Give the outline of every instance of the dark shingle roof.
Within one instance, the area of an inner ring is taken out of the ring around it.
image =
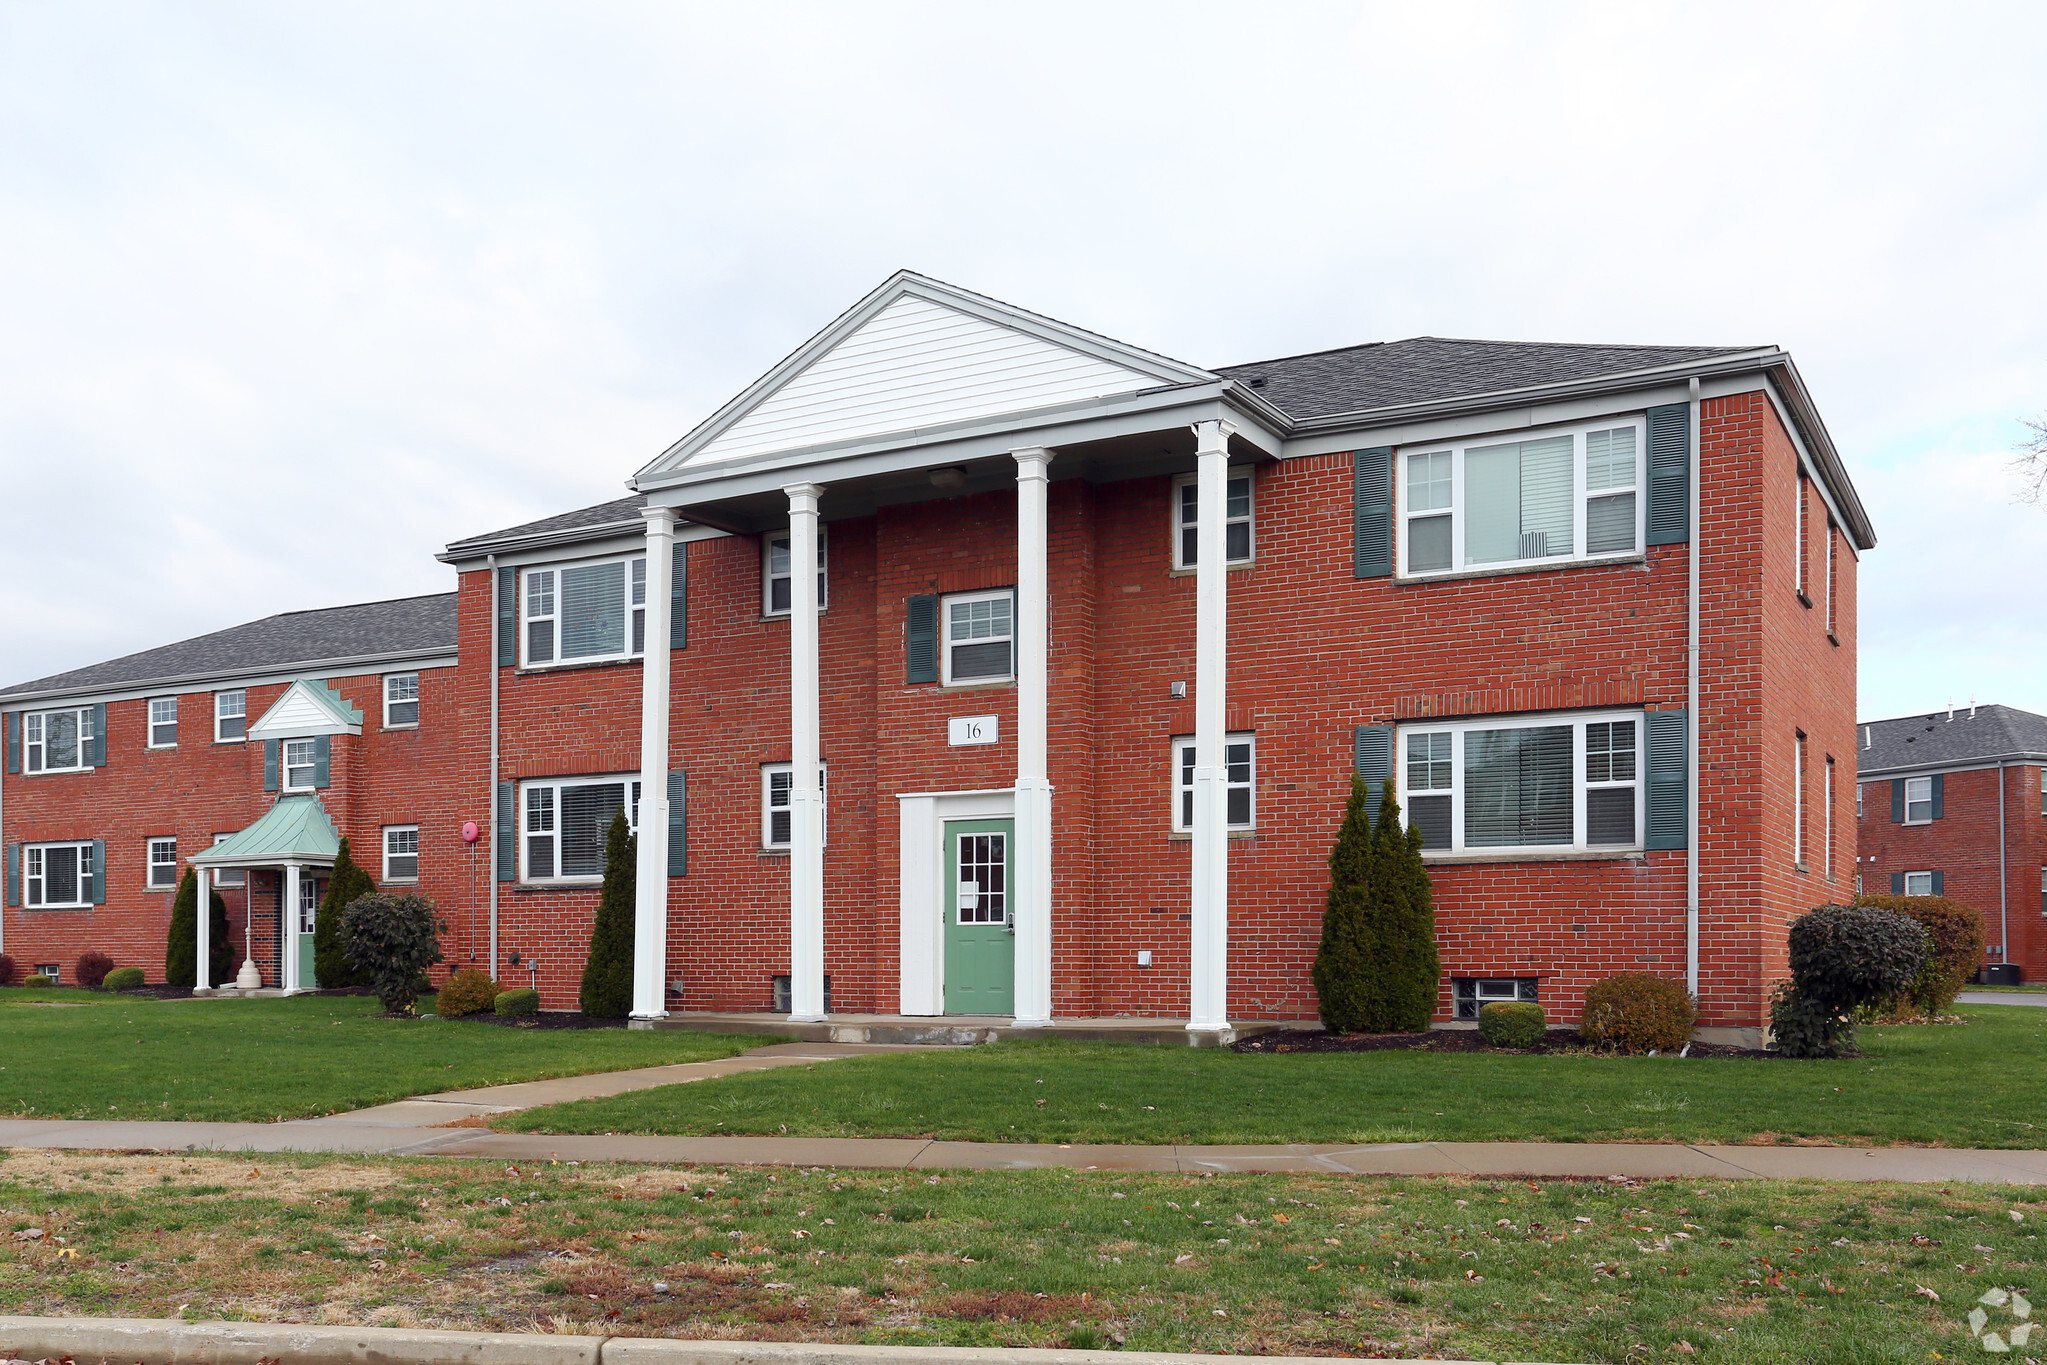
[[[473,558],[512,543],[572,536],[576,532],[611,526],[629,525],[635,527],[642,525],[639,513],[646,501],[643,495],[634,495],[495,531],[471,536],[448,544],[440,557],[444,560]]]
[[[1761,349],[1756,347],[1695,347],[1531,343],[1420,337],[1221,368],[1216,372],[1251,387],[1267,401],[1297,419],[1459,398],[1619,374]]]
[[[29,694],[119,689],[170,680],[268,672],[327,661],[456,648],[457,641],[457,594],[445,593],[282,614],[0,690],[0,698]]]
[[[1867,733],[1866,747],[1859,748],[1857,762],[1859,775],[1911,768],[1934,768],[2003,759],[2047,760],[2047,717],[1999,705],[1956,708],[1950,721],[1948,711],[1864,723],[1857,740]]]

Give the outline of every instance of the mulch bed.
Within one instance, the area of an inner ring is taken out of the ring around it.
[[[1287,1030],[1261,1034],[1235,1042],[1231,1048],[1239,1053],[1356,1052],[1395,1050],[1450,1052],[1515,1051],[1538,1054],[1615,1055],[1584,1042],[1572,1028],[1549,1028],[1542,1043],[1526,1050],[1492,1049],[1475,1030],[1435,1030],[1406,1033],[1364,1034],[1333,1034],[1319,1030]],[[1778,1054],[1765,1051],[1694,1042],[1687,1057],[1773,1057]]]

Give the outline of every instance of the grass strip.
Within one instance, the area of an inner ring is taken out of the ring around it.
[[[2047,1071],[2034,1063],[2047,1049],[2047,1009],[1970,1005],[1964,1025],[1871,1027],[1861,1031],[1865,1056],[1843,1061],[1416,1052],[1256,1055],[1220,1050],[1046,1041],[1009,1042],[972,1049],[931,1049],[850,1059],[813,1072],[764,1072],[505,1115],[494,1127],[535,1132],[933,1137],[947,1140],[1129,1143],[1393,1142],[1434,1140],[1675,1141],[1747,1142],[1786,1139],[2029,1148],[2047,1145]]]
[[[460,1020],[375,1018],[379,1004],[365,996],[163,1001],[58,988],[48,992],[6,991],[0,1009],[0,1114],[12,1117],[261,1121],[329,1114],[433,1092],[730,1056],[775,1039],[672,1031],[516,1029]]]
[[[1731,1362],[1903,1362],[1975,1353],[1965,1316],[1994,1285],[2031,1293],[2037,1282],[2039,1192],[1992,1188],[1749,1182],[1492,1182],[1316,1176],[1175,1176],[1072,1172],[868,1173],[291,1156],[116,1156],[16,1151],[0,1164],[0,1302],[8,1313],[207,1318],[817,1341],[1644,1362],[1682,1355]],[[1989,1330],[2007,1332],[2020,1321],[2008,1307],[1990,1309]]]

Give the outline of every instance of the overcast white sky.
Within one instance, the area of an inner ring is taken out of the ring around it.
[[[2047,510],[2013,505],[2007,467],[2023,418],[2047,411],[2047,109],[2038,78],[2047,8],[2036,4],[1079,4],[983,5],[0,3],[0,681],[23,680],[273,613],[452,587],[432,553],[451,539],[618,496],[632,471],[898,266],[918,270],[1195,363],[1215,365],[1413,334],[1580,341],[1783,344],[1794,352],[1869,507],[1882,542],[1862,564],[1862,711],[1870,719],[1977,697],[2047,713]]]

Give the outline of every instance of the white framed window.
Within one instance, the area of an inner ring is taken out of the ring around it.
[[[1226,777],[1226,827],[1232,829],[1255,828],[1255,736],[1247,732],[1225,735],[1224,758]],[[1179,736],[1172,741],[1175,788],[1173,826],[1174,832],[1191,832],[1193,819],[1194,779],[1196,745],[1193,736]]]
[[[1014,595],[1008,588],[995,591],[959,594],[945,597],[941,604],[943,625],[942,682],[946,684],[1006,681],[1014,677]]]
[[[1905,779],[1904,804],[1905,824],[1929,824],[1933,818],[1933,777],[1926,776]]]
[[[1510,440],[1488,436],[1401,450],[1397,464],[1402,576],[1458,570],[1539,566],[1638,552],[1644,544],[1645,499],[1640,496],[1646,444],[1644,419],[1624,418],[1541,432]]]
[[[1830,755],[1824,759],[1823,842],[1823,873],[1830,880],[1834,877],[1835,811],[1835,759]]]
[[[1903,895],[1917,897],[1932,896],[1934,892],[1934,873],[1930,871],[1908,871],[1903,874]]]
[[[94,707],[86,707],[28,713],[23,716],[24,750],[24,768],[27,773],[81,771],[91,767],[90,757],[94,735]]]
[[[419,690],[419,674],[414,673],[384,675],[384,728],[415,728],[419,723],[420,713]]]
[[[1837,555],[1839,537],[1837,526],[1829,518],[1826,535],[1825,589],[1824,609],[1826,629],[1831,634],[1837,633],[1836,596]]]
[[[1795,732],[1793,764],[1794,806],[1793,844],[1794,864],[1802,868],[1805,863],[1808,843],[1807,832],[1806,760],[1807,738],[1803,732]]]
[[[1255,558],[1255,529],[1253,479],[1248,468],[1230,470],[1225,481],[1225,563],[1248,563]],[[1173,481],[1174,569],[1186,569],[1197,566],[1198,474],[1176,475]]]
[[[1864,784],[1858,782],[1855,786],[1855,805],[1856,817],[1859,821],[1864,815]]]
[[[793,769],[790,763],[762,765],[761,838],[764,849],[789,848],[792,837],[791,795],[793,791]],[[818,782],[821,820],[824,815],[828,788],[826,764],[818,764]],[[828,820],[824,820],[827,829],[821,833],[821,842],[828,842]]]
[[[1539,978],[1481,978],[1453,977],[1454,1018],[1461,1021],[1477,1021],[1485,1004],[1516,1001],[1537,1002],[1539,997]]]
[[[235,868],[215,868],[211,880],[215,888],[240,887],[245,884],[245,873],[243,869]],[[214,833],[211,840],[215,847],[233,837],[232,832]]]
[[[418,827],[414,825],[384,827],[383,831],[384,845],[384,881],[400,880],[413,881],[418,879],[418,854],[419,840]]]
[[[174,888],[177,881],[177,843],[174,837],[152,838],[147,841],[147,885],[152,888]]]
[[[178,697],[171,697],[150,699],[148,703],[149,725],[147,747],[155,749],[176,747],[177,737]]]
[[[46,977],[52,985],[61,984],[62,974],[61,964],[57,963],[36,964],[36,972]]]
[[[624,557],[522,571],[523,650],[527,667],[639,657],[644,647],[646,584],[645,558]]]
[[[284,791],[309,791],[315,788],[317,773],[317,745],[313,738],[283,740],[280,747],[281,786]]]
[[[794,595],[791,577],[791,537],[788,531],[763,536],[762,615],[788,615]],[[817,600],[820,612],[828,606],[828,586],[827,528],[817,527]]]
[[[214,693],[215,742],[241,742],[246,738],[247,691],[239,689]]]
[[[1795,534],[1796,540],[1795,586],[1799,595],[1809,600],[1808,583],[1808,564],[1809,560],[1808,537],[1808,489],[1806,476],[1801,471],[1796,482]]]
[[[26,845],[23,850],[24,905],[33,908],[75,908],[89,906],[94,902],[94,880],[97,874],[94,857],[94,844],[90,842]]]
[[[1423,832],[1425,851],[1439,852],[1579,851],[1638,848],[1642,844],[1644,811],[1641,796],[1645,722],[1642,711],[1488,718],[1457,723],[1417,725],[1402,729],[1396,767],[1401,805],[1410,824]]]
[[[608,832],[613,816],[623,809],[630,829],[636,832],[641,783],[636,777],[612,776],[537,780],[523,783],[521,832],[524,881],[596,881],[603,876]]]

